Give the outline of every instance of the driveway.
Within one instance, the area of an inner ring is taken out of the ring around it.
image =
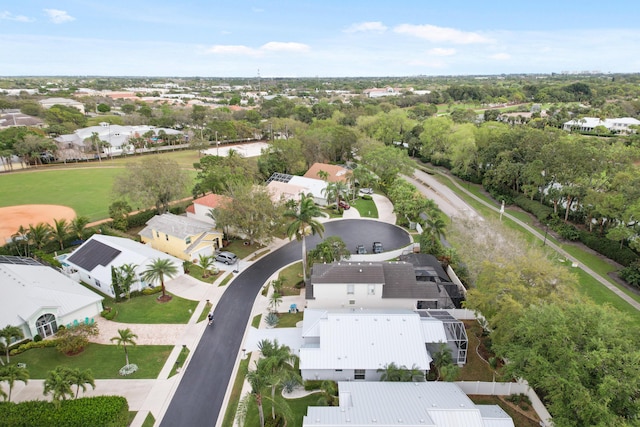
[[[231,380],[236,362],[242,354],[241,347],[245,332],[250,325],[250,317],[256,297],[264,284],[265,280],[282,267],[301,259],[301,242],[293,241],[258,260],[242,271],[227,288],[214,310],[215,325],[206,329],[183,374],[179,385],[162,419],[161,426],[208,426],[215,425],[221,413],[226,393]],[[326,222],[324,237],[338,235],[351,247],[367,239],[384,241],[386,250],[398,249],[410,244],[410,236],[402,229],[394,225],[378,221],[353,219]],[[313,249],[321,239],[318,235],[307,238],[307,250]]]

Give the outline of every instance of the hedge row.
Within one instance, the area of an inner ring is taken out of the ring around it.
[[[620,243],[585,231],[580,231],[580,241],[590,248],[612,260],[626,267],[638,260],[638,255],[626,246],[620,247]]]
[[[552,217],[553,213],[553,208],[542,204],[523,195],[521,195],[513,199],[514,204],[526,211],[534,215],[539,221],[544,222],[548,221]]]
[[[2,426],[15,427],[47,427],[51,426],[62,427],[83,427],[87,426],[98,427],[123,427],[128,425],[128,413],[129,409],[127,401],[124,397],[116,396],[97,396],[99,397],[82,398],[71,400],[65,400],[61,402],[59,408],[54,403],[40,400],[21,402],[23,403],[0,402],[0,418]]]
[[[16,348],[10,350],[10,355],[14,356],[22,353],[30,349],[35,348],[55,347],[57,344],[57,339],[47,339],[49,340],[34,341],[30,341],[26,343],[20,345]]]

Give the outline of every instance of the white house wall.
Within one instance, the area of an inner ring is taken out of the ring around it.
[[[377,370],[370,370],[372,369],[365,370],[365,380],[354,380],[355,369],[332,370],[328,369],[324,370],[301,370],[301,376],[304,381],[320,380],[347,381],[379,381],[382,374],[382,372],[377,372]]]
[[[354,284],[354,294],[347,294],[348,284],[317,284],[313,288],[314,298],[307,300],[307,308],[318,309],[334,309],[351,308],[358,309],[362,308],[373,309],[399,309],[416,310],[417,299],[413,298],[382,298],[383,284],[378,284],[374,285],[374,295],[369,295],[369,284]]]

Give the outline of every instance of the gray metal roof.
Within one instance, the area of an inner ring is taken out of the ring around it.
[[[497,425],[492,423],[497,412],[491,412],[491,418],[485,419],[481,411],[456,384],[444,382],[401,383],[395,382],[338,382],[340,402],[339,407],[309,407],[303,421],[303,427],[375,426],[380,427],[400,426],[407,427],[461,427],[482,427]],[[507,426],[514,426],[512,421],[507,415],[506,418],[497,418],[508,422]]]
[[[32,258],[15,256],[10,256],[0,255],[0,264],[26,265],[36,265],[41,266],[42,264],[36,260]]]
[[[96,240],[89,240],[79,248],[73,252],[68,261],[88,271],[91,271],[98,265],[106,266],[119,255],[121,251]]]
[[[156,215],[147,222],[147,226],[139,232],[139,235],[153,239],[153,231],[158,231],[165,234],[183,239],[189,237],[199,235],[204,232],[211,231],[214,229],[213,225],[202,221],[184,216],[180,216],[169,213],[161,215]]]

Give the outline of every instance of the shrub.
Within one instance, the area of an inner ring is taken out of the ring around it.
[[[269,312],[265,318],[265,323],[270,327],[276,327],[279,322],[279,318],[276,313],[270,312]]]
[[[532,214],[541,222],[547,222],[553,215],[553,208],[545,205],[535,200],[533,200],[523,195],[521,195],[512,200],[515,205]]]
[[[156,294],[161,292],[162,290],[161,286],[157,286],[152,288],[151,287],[147,287],[145,288],[141,291],[143,295],[151,295]]]
[[[33,337],[33,341],[35,342],[39,342],[42,341],[42,337],[38,334],[37,334]]]
[[[580,237],[580,233],[578,229],[572,225],[563,222],[551,228],[558,233],[561,237],[567,240],[574,241],[578,240]]]
[[[361,196],[362,201],[363,200],[372,200],[372,196],[370,195],[365,195],[367,194]]]
[[[640,261],[635,261],[629,266],[624,268],[620,271],[619,276],[628,283],[628,284],[637,288],[640,288]]]
[[[35,348],[55,347],[57,344],[57,339],[41,340],[39,341],[30,341],[26,343],[21,344],[15,348],[10,351],[10,355],[17,355],[22,353],[30,349]]]
[[[637,254],[627,247],[620,248],[620,243],[597,235],[586,231],[580,231],[580,241],[590,248],[618,263],[626,267],[639,259]]]
[[[146,225],[147,221],[148,221],[156,215],[156,210],[148,210],[144,211],[128,216],[128,224],[130,228],[140,227]]]
[[[119,375],[124,376],[126,376],[134,373],[138,370],[138,366],[135,364],[129,364],[122,367],[119,371]]]
[[[118,313],[116,309],[112,309],[111,308],[104,310],[101,312],[101,316],[107,320],[112,320],[116,317]]]
[[[308,380],[304,382],[304,390],[309,391],[321,389],[321,386],[323,381],[321,380]]]

